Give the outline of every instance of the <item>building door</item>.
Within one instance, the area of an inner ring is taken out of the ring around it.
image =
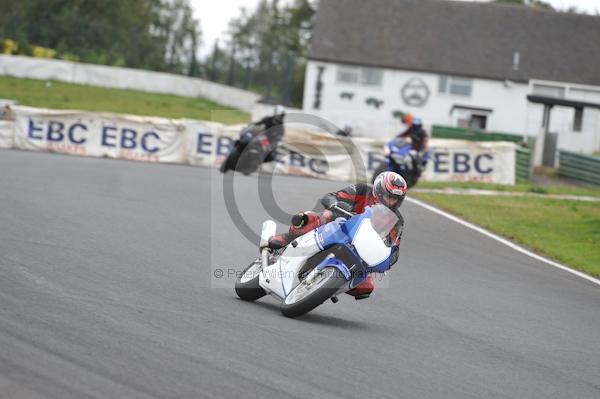
[[[542,166],[555,167],[556,153],[557,151],[558,133],[546,132],[544,142],[544,146],[542,160]]]

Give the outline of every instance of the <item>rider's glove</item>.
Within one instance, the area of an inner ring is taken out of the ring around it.
[[[308,222],[308,216],[304,212],[300,212],[292,217],[291,222],[292,226],[296,228],[296,229],[300,229],[305,226]]]
[[[342,201],[338,201],[338,202],[333,203],[329,208],[333,215],[335,219],[336,218],[340,217],[348,219],[349,218],[348,214],[339,210],[341,209],[347,212],[352,213],[353,210],[351,205],[346,202]]]

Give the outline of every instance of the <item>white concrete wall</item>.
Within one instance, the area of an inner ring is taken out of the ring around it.
[[[53,80],[104,87],[139,90],[148,92],[172,94],[189,97],[202,97],[224,105],[251,112],[255,103],[259,100],[260,96],[251,92],[201,79],[172,74],[125,68],[71,62],[19,56],[0,55],[0,75],[34,79]]]

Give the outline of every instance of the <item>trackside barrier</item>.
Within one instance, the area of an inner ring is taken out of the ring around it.
[[[600,185],[600,157],[584,155],[562,150],[559,150],[559,167],[558,174],[564,177],[582,182],[587,184]]]
[[[523,147],[518,146],[515,148],[516,152],[516,168],[515,166],[516,174],[516,182],[526,182],[530,180],[530,150]]]
[[[229,153],[243,125],[229,126],[213,122],[76,111],[61,111],[14,106],[8,116],[11,120],[0,123],[0,147],[38,151],[149,162],[172,163],[214,167],[218,167]],[[307,176],[330,180],[353,181],[370,178],[373,171],[383,160],[383,152],[387,139],[361,138],[346,139],[331,135],[311,126],[287,123],[285,137],[277,151],[276,161],[262,166],[273,173]],[[506,184],[514,184],[516,165],[515,144],[508,142],[476,142],[456,140],[432,139],[430,143],[432,156],[421,179],[432,181],[470,181]]]
[[[13,122],[7,121],[0,121],[0,148],[4,149],[8,149],[13,147],[13,139],[14,135]]]
[[[439,138],[456,139],[472,141],[506,141],[520,143],[525,140],[524,136],[506,133],[488,132],[476,129],[469,129],[436,125],[432,125],[432,138]]]

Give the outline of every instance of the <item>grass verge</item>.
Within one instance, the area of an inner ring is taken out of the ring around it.
[[[545,255],[562,263],[596,277],[600,277],[600,204],[587,202],[560,200],[546,198],[491,196],[477,196],[412,193],[412,196],[452,213],[509,239],[524,245],[537,253]]]
[[[91,111],[121,113],[172,118],[187,118],[201,120],[210,120],[228,124],[249,122],[249,115],[239,110],[224,106],[202,98],[189,98],[166,94],[149,93],[131,90],[113,89],[59,82],[54,81],[48,82],[40,80],[0,77],[0,97],[15,100],[21,105],[55,109],[71,109]]]
[[[423,189],[443,189],[447,188],[454,189],[472,189],[489,190],[505,192],[520,192],[542,194],[591,196],[600,197],[600,188],[590,187],[570,186],[562,185],[544,186],[525,183],[521,183],[514,185],[509,185],[482,183],[458,182],[421,182],[414,188]]]

